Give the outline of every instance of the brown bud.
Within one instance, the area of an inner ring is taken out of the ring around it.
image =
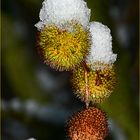
[[[84,110],[80,112],[73,116],[69,122],[68,121],[67,127],[68,135],[70,139],[71,140],[104,140],[108,133],[108,125],[106,115],[103,111],[99,109],[94,107],[90,107],[90,108]]]

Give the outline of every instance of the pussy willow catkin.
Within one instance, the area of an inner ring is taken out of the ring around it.
[[[40,17],[40,21],[35,25],[40,33],[39,40],[39,46],[42,53],[43,59],[44,57],[44,62],[57,70],[70,70],[72,69],[81,63],[86,56],[88,52],[89,44],[90,40],[89,39],[89,35],[88,28],[90,16],[90,9],[88,8],[86,3],[82,0],[60,0],[48,0],[44,0],[39,16]]]

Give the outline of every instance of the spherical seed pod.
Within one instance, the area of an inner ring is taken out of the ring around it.
[[[104,139],[108,134],[108,125],[106,115],[103,111],[99,109],[94,107],[90,107],[90,108],[84,110],[78,113],[71,118],[67,125],[67,128],[68,136],[70,139],[71,140],[104,140]]]
[[[101,68],[103,69],[99,69],[95,71],[91,70],[93,69],[88,69],[88,67],[86,67],[82,66],[77,69],[73,72],[72,78],[72,82],[74,89],[74,91],[79,98],[83,101],[87,103],[87,107],[89,102],[97,103],[101,103],[103,101],[108,97],[109,97],[114,88],[114,87],[116,84],[116,76],[115,72],[114,67],[111,67],[107,65],[103,65],[105,66]]]
[[[65,70],[69,70],[80,64],[86,56],[88,52],[89,44],[89,36],[88,31],[83,28],[80,24],[73,22],[69,23],[67,23],[61,28],[56,27],[58,26],[52,25],[48,25],[43,28],[43,30],[41,30],[39,38],[39,47],[42,53],[43,58],[45,63],[50,65],[51,67],[61,71]]]

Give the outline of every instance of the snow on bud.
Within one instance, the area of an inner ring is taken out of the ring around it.
[[[86,59],[86,63],[91,66],[92,69],[95,70],[99,69],[103,67],[103,64],[112,66],[112,64],[116,61],[117,55],[118,54],[113,54],[112,47],[112,37],[110,31],[110,29],[106,26],[101,23],[97,22],[91,22],[90,27],[91,41],[91,45],[89,54]]]
[[[83,27],[87,27],[89,23],[90,15],[90,9],[88,9],[86,2],[85,2],[82,0],[48,0],[44,0],[43,4],[42,2],[42,7],[40,11],[39,18],[40,16],[40,21],[34,26],[36,26],[38,30],[40,30],[46,25],[50,24],[54,24],[59,27],[63,26],[66,22],[73,21],[79,22]]]

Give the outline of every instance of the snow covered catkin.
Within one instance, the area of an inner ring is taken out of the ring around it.
[[[40,33],[39,36],[39,44],[38,46],[43,57],[44,62],[57,70],[63,71],[64,70],[70,70],[74,68],[81,63],[88,53],[90,39],[89,41],[89,33],[88,29],[90,14],[90,9],[88,9],[86,3],[82,0],[45,0],[42,7],[40,11],[40,21],[35,25]]]
[[[101,23],[97,22],[91,22],[90,25],[90,29],[89,29],[91,37],[91,43],[90,47],[89,52],[85,60],[85,63],[73,71],[72,81],[74,89],[75,94],[83,101],[87,104],[87,108],[90,102],[95,103],[100,103],[110,96],[115,86],[117,81],[113,63],[116,61],[117,55],[113,54],[112,47],[112,37],[110,33],[110,29],[106,26]]]

